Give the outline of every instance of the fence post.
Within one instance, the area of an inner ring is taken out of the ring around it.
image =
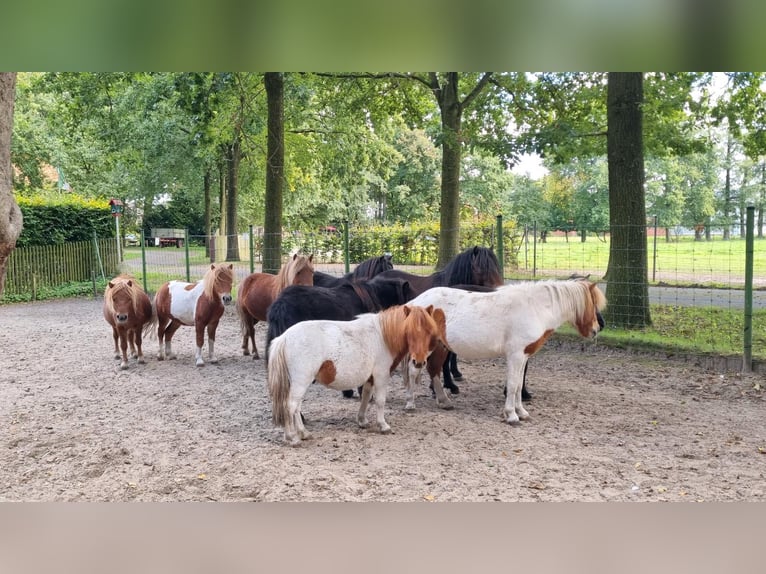
[[[350,272],[350,265],[349,242],[349,223],[347,219],[344,223],[343,243],[344,245],[344,256],[345,272],[346,274]]]
[[[189,242],[189,238],[188,227],[184,229],[184,239],[185,253],[186,275],[186,283],[191,282],[190,273],[190,261]]]
[[[104,270],[97,239],[96,230],[93,233],[93,240],[95,252],[99,265],[103,281],[107,280],[106,279]]]
[[[498,214],[496,218],[497,222],[497,255],[501,277],[504,279],[504,261],[503,228],[503,219],[501,214]]]
[[[533,277],[536,277],[536,273],[537,251],[537,224],[538,223],[534,222],[533,227]]]
[[[653,249],[653,265],[652,282],[656,282],[656,273],[657,251],[657,237],[658,217],[656,214],[654,217],[654,226]]]
[[[743,372],[748,373],[752,372],[752,315],[753,309],[752,302],[754,251],[754,205],[747,206],[746,230],[746,250],[745,273],[744,307],[743,358]]]
[[[143,287],[144,291],[148,293],[147,284],[146,259],[146,255],[145,246],[146,246],[144,230],[142,226],[141,233],[141,246],[142,268],[142,277]]]
[[[252,223],[249,227],[249,250],[250,274],[254,273],[254,246],[253,227]]]

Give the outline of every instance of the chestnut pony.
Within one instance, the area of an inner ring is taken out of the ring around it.
[[[384,410],[391,373],[401,360],[409,356],[405,370],[413,378],[418,376],[428,357],[436,347],[443,344],[444,313],[439,309],[403,305],[392,307],[376,314],[364,314],[351,321],[314,320],[297,323],[272,341],[268,357],[268,386],[272,404],[273,419],[276,425],[283,427],[285,441],[295,446],[311,436],[304,427],[301,415],[301,406],[304,395],[314,381],[328,388],[340,390],[351,389],[364,385],[357,421],[362,429],[368,426],[366,411],[373,391],[379,432],[386,434],[391,430],[384,417]]]
[[[209,360],[212,364],[218,362],[214,352],[215,333],[225,305],[229,305],[232,301],[231,292],[234,280],[233,264],[212,264],[201,281],[190,283],[174,280],[163,284],[157,292],[154,299],[154,307],[156,311],[158,326],[157,333],[159,341],[159,360],[176,358],[171,347],[171,341],[174,334],[181,325],[194,326],[196,331],[196,349],[195,360],[197,366],[204,366],[202,351],[205,331],[207,328]]]
[[[285,264],[281,268],[277,275],[266,273],[253,273],[247,276],[241,283],[238,290],[237,309],[240,319],[243,338],[242,343],[243,355],[250,355],[249,346],[252,343],[253,359],[260,359],[255,342],[255,326],[258,321],[266,321],[268,309],[282,290],[291,285],[313,285],[314,271],[313,262],[313,255],[309,256],[294,254],[292,258]]]
[[[140,285],[133,277],[126,275],[120,275],[109,282],[104,294],[103,315],[112,328],[115,359],[121,359],[120,369],[124,370],[128,368],[127,348],[130,347],[132,357],[137,358],[139,363],[145,363],[142,351],[142,336],[148,333],[154,322],[154,318],[151,301]]]

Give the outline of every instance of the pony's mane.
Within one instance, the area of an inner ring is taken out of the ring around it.
[[[371,258],[364,261],[357,266],[351,274],[351,280],[367,280],[384,271],[393,269],[393,266],[390,255],[382,255],[382,256]]]
[[[487,247],[475,246],[462,252],[453,258],[441,271],[436,273],[434,285],[479,284],[492,287],[503,285],[503,279],[501,275],[498,261],[493,251]],[[481,284],[477,275],[477,270],[482,270]]]
[[[525,283],[517,285],[510,285],[503,288],[518,288],[528,290],[542,289],[549,295],[552,302],[560,308],[562,312],[573,317],[578,326],[587,322],[606,306],[606,298],[596,284],[584,279],[572,279],[568,280],[547,280]]]
[[[219,285],[228,283],[227,289],[230,289],[233,284],[233,265],[217,264],[212,264],[203,277],[203,293],[211,300],[215,298],[216,289]]]
[[[417,306],[407,306],[410,312],[406,315],[404,309],[407,305],[399,305],[383,310],[377,315],[380,322],[382,336],[387,347],[396,355],[402,352],[406,346],[406,331],[408,324],[414,323],[417,329],[422,332],[440,333],[440,331],[433,317],[424,308]]]
[[[346,285],[353,289],[356,294],[368,310],[370,312],[376,312],[380,310],[382,306],[372,287],[366,282],[353,282],[349,281]]]
[[[110,281],[105,292],[105,303],[107,310],[110,314],[115,312],[114,305],[114,297],[116,293],[127,292],[130,297],[133,310],[138,308],[139,297],[145,292],[137,280],[132,276],[127,274],[123,274],[116,277]]]
[[[283,265],[277,275],[277,279],[279,288],[281,290],[293,284],[295,278],[303,269],[308,268],[313,275],[314,269],[311,258],[304,255],[298,255],[291,258],[286,265]]]

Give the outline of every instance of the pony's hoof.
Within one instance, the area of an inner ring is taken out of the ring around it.
[[[369,428],[370,424],[368,421],[358,421],[358,426],[363,429],[365,429]]]
[[[138,363],[141,364],[146,364],[146,361],[144,357],[142,356],[138,358]]]
[[[354,398],[354,390],[352,389],[348,390],[343,390],[342,392],[342,396],[345,398]]]
[[[391,434],[391,427],[389,426],[385,426],[387,427],[381,427],[380,430],[380,434],[385,434],[383,435]]]
[[[454,405],[450,402],[444,403],[438,403],[437,401],[437,405],[440,409],[447,410],[452,410],[454,409]]]
[[[174,354],[170,355],[168,355],[167,358],[169,360],[176,360],[177,358],[178,357]]]
[[[453,385],[445,385],[445,388],[449,390],[451,394],[456,395],[460,393],[460,389],[457,385],[451,384]]]
[[[464,378],[461,373],[460,375],[453,375],[453,380],[456,382],[461,382],[465,379]]]
[[[416,410],[416,407],[414,403],[410,404],[409,403],[405,405],[404,410],[407,412],[412,412]]]
[[[243,356],[249,356],[250,354],[249,350],[245,349],[243,349]]]
[[[205,366],[205,362],[201,360],[197,360],[195,364],[196,364],[197,367],[203,367]]]
[[[220,361],[216,358],[211,358],[207,361],[212,364],[216,364]]]
[[[115,360],[120,360],[122,359],[122,355],[120,354],[115,354],[114,357]]]
[[[121,363],[119,367],[120,370],[127,370],[128,368],[128,364],[126,363]]]

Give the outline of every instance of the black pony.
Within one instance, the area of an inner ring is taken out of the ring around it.
[[[473,286],[486,289],[480,290],[493,290],[503,284],[503,278],[501,274],[498,261],[493,251],[487,247],[475,246],[465,250],[456,256],[441,270],[425,276],[408,273],[400,270],[391,270],[380,273],[377,277],[396,278],[407,280],[417,296],[428,289],[438,286],[460,286],[467,289]],[[452,394],[459,394],[459,389],[452,380],[462,380],[462,375],[458,369],[456,355],[450,353],[445,365],[443,382],[444,388],[449,389]],[[349,398],[353,397],[353,390],[342,391],[344,397]],[[447,372],[451,370],[451,377]]]
[[[318,271],[314,271],[313,280],[314,286],[329,287],[336,287],[347,281],[352,281],[369,280],[380,273],[393,269],[392,256],[389,252],[386,254],[368,259],[362,262],[351,272],[339,277]]]
[[[377,312],[395,305],[401,305],[414,298],[417,294],[412,289],[408,281],[398,278],[385,278],[379,275],[370,280],[353,282],[345,281],[335,287],[326,287],[295,285],[285,288],[270,306],[267,315],[268,326],[266,346],[268,359],[268,349],[272,340],[283,333],[291,326],[304,320],[333,320],[350,321],[360,314],[371,312]]]

